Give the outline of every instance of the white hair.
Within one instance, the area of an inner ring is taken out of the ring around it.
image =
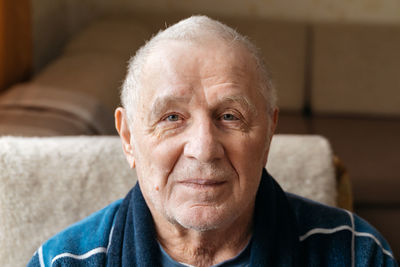
[[[260,78],[259,84],[259,90],[264,97],[267,103],[268,109],[270,113],[275,109],[277,100],[276,91],[261,54],[254,44],[250,42],[248,38],[242,35],[230,27],[218,21],[212,19],[206,16],[192,16],[177,23],[159,32],[149,40],[146,44],[142,46],[130,60],[126,77],[122,86],[121,95],[121,99],[122,105],[126,110],[129,122],[132,122],[133,108],[137,102],[142,85],[141,82],[141,73],[148,57],[156,48],[156,45],[163,41],[173,40],[177,41],[198,42],[202,40],[206,37],[218,38],[229,43],[237,43],[244,46],[254,58]]]

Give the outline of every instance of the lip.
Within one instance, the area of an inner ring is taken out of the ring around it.
[[[188,179],[186,180],[180,181],[179,184],[181,184],[185,186],[196,188],[209,188],[218,187],[223,185],[227,182],[225,181],[216,180],[208,179]]]

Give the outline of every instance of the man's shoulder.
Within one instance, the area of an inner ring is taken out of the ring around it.
[[[108,245],[112,235],[112,229],[115,217],[122,200],[118,200],[104,208],[92,214],[86,218],[70,226],[54,236],[44,243],[37,251],[28,266],[37,266],[36,262],[40,264],[40,266],[52,266],[54,262],[58,261],[65,262],[65,265],[78,263],[74,261],[88,260],[93,261],[102,261],[104,260]],[[97,255],[97,257],[92,256]]]
[[[379,232],[367,222],[355,214],[350,211],[325,205],[293,194],[287,193],[288,200],[296,216],[299,233],[299,238],[303,251],[310,254],[309,257],[333,257],[337,254],[345,255],[342,259],[349,261],[353,261],[359,266],[366,266],[372,262],[380,266],[397,266],[389,245]],[[312,253],[318,251],[317,255],[311,255]],[[347,266],[347,262],[342,262]]]
[[[353,215],[350,211],[330,206],[290,193],[286,193],[290,204],[296,217],[298,224],[300,234],[303,235],[312,230],[317,229],[315,228],[333,229],[339,226],[351,226],[351,218]]]

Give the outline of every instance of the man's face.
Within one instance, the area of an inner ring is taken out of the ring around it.
[[[142,87],[133,116],[134,120],[130,137],[140,185],[144,196],[156,223],[170,223],[188,228],[202,231],[221,227],[234,223],[244,216],[251,216],[262,170],[266,163],[269,146],[270,134],[274,127],[268,117],[266,102],[258,88],[258,79],[255,63],[250,54],[242,47],[237,45],[231,46],[220,41],[211,40],[205,44],[198,44],[176,41],[165,41],[156,48],[156,52],[151,54],[146,62],[143,72]]]

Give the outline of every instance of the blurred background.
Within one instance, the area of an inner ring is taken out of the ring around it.
[[[116,0],[112,1],[100,0],[0,0],[0,135],[44,136],[116,134],[113,125],[113,110],[119,103],[118,91],[124,77],[127,60],[151,35],[168,25],[192,14],[205,14],[224,22],[251,38],[263,52],[277,88],[281,113],[277,133],[304,134],[319,134],[328,138],[335,153],[347,168],[352,185],[355,212],[370,222],[388,239],[396,256],[400,256],[400,193],[400,2],[396,0],[354,0],[350,1],[308,0],[184,0]]]

